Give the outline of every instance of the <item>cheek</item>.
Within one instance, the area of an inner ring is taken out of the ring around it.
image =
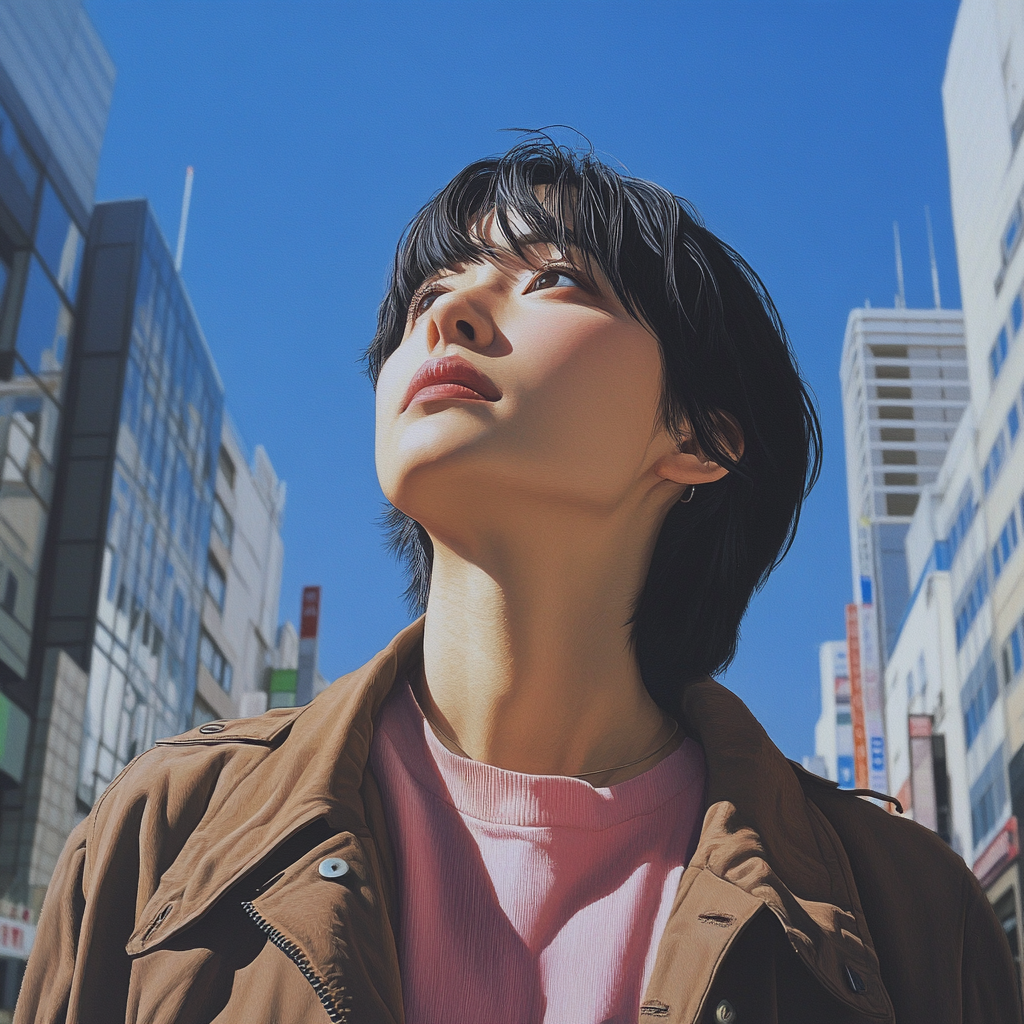
[[[657,342],[639,327],[632,331],[620,323],[605,329],[578,334],[566,333],[559,338],[549,335],[550,344],[538,345],[528,373],[529,414],[547,421],[560,419],[563,429],[576,436],[597,430],[603,436],[621,434],[622,444],[645,444],[651,433],[661,398],[662,372]]]

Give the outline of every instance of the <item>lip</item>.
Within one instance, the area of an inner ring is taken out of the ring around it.
[[[454,355],[428,360],[422,364],[412,379],[405,394],[401,411],[405,410],[416,399],[423,401],[451,399],[494,402],[502,397],[501,391],[493,381],[463,358]]]

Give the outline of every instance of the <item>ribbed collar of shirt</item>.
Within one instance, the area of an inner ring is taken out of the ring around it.
[[[699,744],[687,737],[678,749],[638,776],[610,787],[596,788],[580,778],[528,774],[502,769],[452,752],[437,738],[424,716],[407,682],[397,686],[383,710],[377,738],[391,746],[394,754],[407,765],[417,784],[464,815],[499,825],[533,827],[569,827],[598,831],[653,813],[685,791],[704,786],[704,757]]]

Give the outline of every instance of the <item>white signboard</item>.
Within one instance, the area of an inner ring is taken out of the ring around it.
[[[33,944],[35,933],[35,926],[10,918],[0,917],[0,956],[18,958],[27,960]]]

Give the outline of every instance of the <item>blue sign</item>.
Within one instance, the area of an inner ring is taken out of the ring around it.
[[[870,743],[871,771],[885,772],[885,752],[884,737],[872,736]]]
[[[854,788],[855,784],[855,774],[854,757],[851,755],[840,755],[837,759],[837,767],[838,783],[839,787],[849,789]]]

